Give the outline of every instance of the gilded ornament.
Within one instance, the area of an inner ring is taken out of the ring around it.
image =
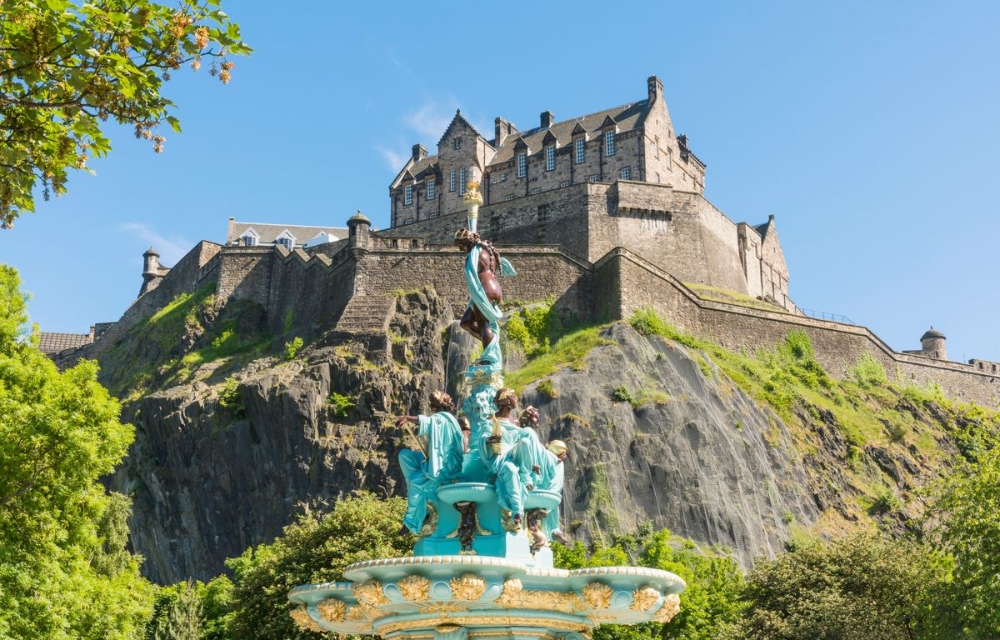
[[[451,588],[455,598],[461,600],[470,601],[477,600],[484,594],[486,587],[486,581],[482,578],[472,573],[467,573],[459,577],[453,578],[450,582]]]
[[[584,587],[582,591],[584,602],[592,609],[605,609],[610,607],[611,600],[613,593],[612,588],[604,584],[597,582],[591,582]]]
[[[346,612],[347,606],[344,602],[333,599],[328,599],[321,602],[317,605],[317,609],[324,619],[329,622],[343,622]]]
[[[370,580],[354,587],[354,591],[355,595],[360,602],[372,607],[377,607],[389,603],[389,599],[383,593],[382,585],[377,580]]]
[[[436,602],[426,605],[421,605],[421,612],[432,613],[448,613],[463,612],[468,610],[468,604],[464,602]]]
[[[397,584],[404,598],[411,601],[418,602],[429,600],[430,580],[424,577],[415,575],[411,575],[399,581]]]
[[[653,588],[647,586],[633,591],[631,609],[638,611],[645,611],[657,603],[660,597],[660,592]]]
[[[653,618],[654,621],[664,623],[669,622],[674,616],[680,612],[680,597],[676,594],[668,594],[664,596],[664,602],[661,608],[654,613]]]
[[[309,614],[305,605],[301,605],[290,612],[290,614],[299,627],[305,630],[317,632],[322,632],[323,630],[319,625]]]
[[[505,580],[501,596],[495,602],[500,606],[506,608],[510,608],[515,606],[520,603],[520,596],[523,589],[521,581],[515,578]]]
[[[344,619],[345,621],[360,622],[369,622],[384,615],[380,610],[363,603],[360,603],[356,605],[348,607]]]

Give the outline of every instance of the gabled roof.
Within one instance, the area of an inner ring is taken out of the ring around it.
[[[39,340],[38,347],[41,352],[47,354],[55,354],[67,349],[78,348],[92,341],[90,334],[57,333],[51,332],[39,332]]]
[[[286,231],[297,239],[299,243],[323,233],[330,233],[340,238],[347,237],[348,229],[344,227],[328,227],[242,222],[233,220],[231,236],[227,238],[226,244],[231,244],[239,238],[243,236],[246,231],[251,230],[257,234],[259,244],[264,245],[273,244],[282,233]]]
[[[480,137],[484,137],[461,115],[460,109],[459,109],[451,122],[439,140],[438,145],[449,136],[453,129],[463,124],[468,127]]]
[[[522,141],[530,149],[541,149],[544,145],[545,137],[550,133],[562,144],[568,144],[573,137],[581,132],[600,132],[610,119],[611,126],[617,126],[619,133],[630,131],[636,128],[642,116],[648,108],[648,100],[643,100],[638,102],[615,107],[599,112],[555,123],[549,128],[540,127],[527,131],[514,133],[506,139],[490,162],[490,166],[508,162],[513,158],[515,145]]]

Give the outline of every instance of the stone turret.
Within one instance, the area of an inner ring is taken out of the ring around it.
[[[942,333],[931,326],[922,336],[920,340],[923,354],[931,358],[943,360],[947,360],[946,347],[946,336]]]
[[[139,297],[156,288],[160,280],[169,269],[160,266],[159,261],[159,254],[152,246],[143,254],[144,262],[142,275],[143,281],[139,294]]]
[[[360,258],[369,250],[370,242],[370,230],[371,224],[369,219],[362,214],[359,209],[356,214],[349,219],[347,223],[349,230],[349,246],[352,257],[356,259]]]

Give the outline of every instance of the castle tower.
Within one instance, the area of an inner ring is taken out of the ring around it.
[[[159,263],[159,253],[151,246],[143,255],[144,263],[142,275],[143,281],[139,294],[140,297],[149,291],[155,288],[157,280],[162,277],[161,270]]]
[[[356,214],[349,219],[347,223],[349,230],[349,244],[350,252],[353,258],[358,259],[362,257],[369,249],[370,234],[369,233],[371,224],[369,219],[358,210]]]
[[[926,356],[937,359],[943,360],[947,360],[946,349],[946,336],[939,331],[935,330],[932,325],[929,330],[924,333],[921,338],[922,351]]]

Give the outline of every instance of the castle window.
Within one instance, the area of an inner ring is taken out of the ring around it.
[[[454,192],[456,189],[456,172],[454,169],[450,171],[449,191]]]
[[[659,139],[657,135],[655,138],[654,136],[654,157],[659,160],[660,155],[659,150],[660,152],[659,145]]]
[[[494,174],[492,177],[491,175],[491,184],[497,184],[497,178]]]
[[[597,182],[599,176],[595,174],[588,177],[589,182]]]
[[[627,180],[631,179],[631,167],[625,167],[620,170],[620,179]]]
[[[462,168],[460,171],[459,194],[465,196],[466,186],[466,169]]]
[[[537,219],[539,223],[543,223],[547,221],[549,206],[549,204],[543,204],[538,206],[537,211]]]
[[[575,162],[578,164],[585,162],[585,142],[583,138],[580,138],[574,141],[575,151]]]
[[[517,155],[516,163],[517,161],[517,177],[524,177],[526,174],[526,153],[520,151]]]
[[[247,230],[239,239],[242,246],[249,247],[257,246],[258,242],[258,235],[251,230]]]
[[[546,163],[546,170],[550,171],[555,169],[555,145],[551,145],[546,147],[545,151]]]
[[[404,192],[404,205],[412,205],[413,199],[413,189],[412,185],[406,185]]]
[[[666,165],[667,169],[671,169],[672,159],[672,151],[673,150],[668,147],[667,151],[666,160]]]
[[[292,251],[294,247],[294,238],[286,231],[285,231],[275,239],[275,244],[283,246],[290,251]]]
[[[436,196],[436,183],[435,179],[431,179],[427,181],[426,194],[426,200],[434,200]]]
[[[505,200],[509,201],[514,199],[516,197],[513,195],[507,195],[505,198]]]
[[[570,181],[566,180],[568,181],[562,181],[559,186],[562,187],[567,187],[571,185]]]
[[[507,177],[507,175],[506,173],[502,173],[501,176],[501,182],[502,182],[506,181]]]
[[[605,134],[605,155],[609,157],[615,155],[615,135],[614,131],[606,131]]]
[[[460,137],[455,137],[457,138],[454,138],[452,143],[454,151],[455,150],[459,150],[461,147],[461,143],[462,141]]]
[[[405,219],[403,222],[404,225],[408,225],[413,223],[415,221],[411,218],[409,219]]]
[[[533,188],[530,193],[533,195],[536,194],[540,193],[541,189],[539,188]]]

